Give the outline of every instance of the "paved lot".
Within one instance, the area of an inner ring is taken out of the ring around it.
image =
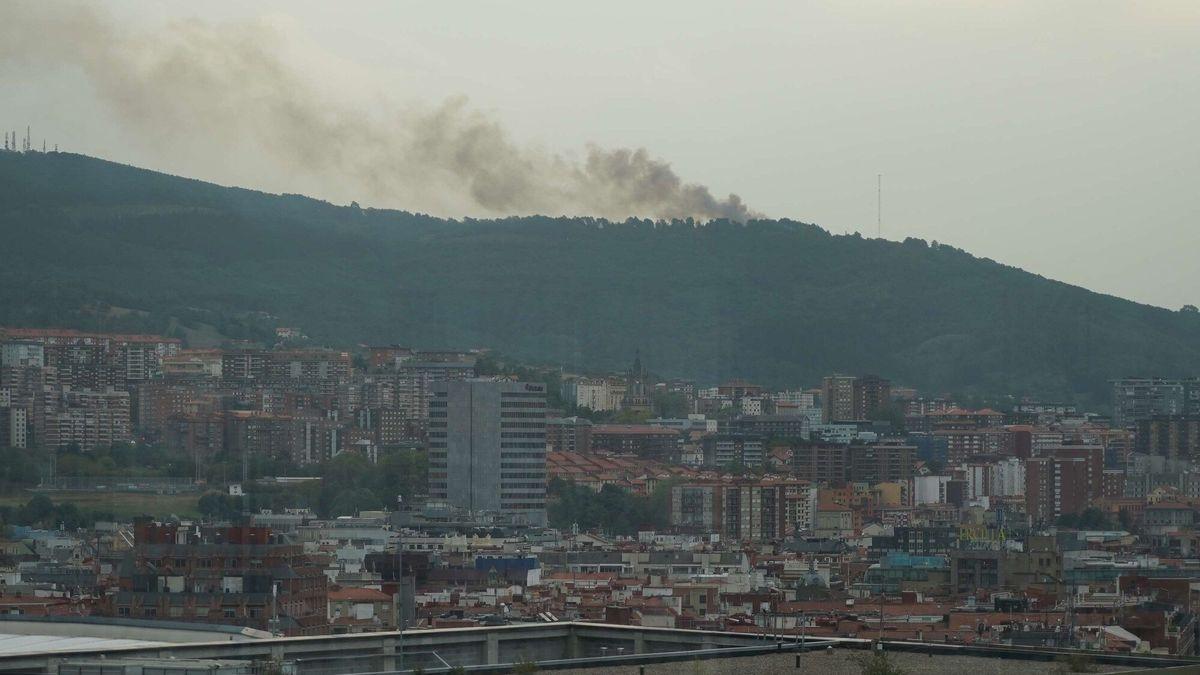
[[[643,665],[645,675],[718,675],[731,674],[746,675],[773,674],[860,675],[862,671],[859,660],[866,656],[868,652],[856,650],[835,650],[830,654],[814,652],[801,656],[801,669],[795,669],[795,654],[774,655],[702,661]],[[1019,673],[1023,675],[1057,675],[1065,671],[1058,663],[962,656],[933,656],[905,653],[892,653],[889,658],[908,675],[958,674],[977,675],[993,675]],[[639,675],[639,666],[630,667],[560,670],[551,672],[584,675]],[[1093,672],[1101,673],[1128,670],[1128,667],[1096,665]]]

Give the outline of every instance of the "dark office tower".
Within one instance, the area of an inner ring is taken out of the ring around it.
[[[866,375],[860,376],[832,375],[824,378],[822,385],[822,422],[828,423],[871,420],[879,410],[890,403],[891,393],[891,381],[875,375]]]
[[[432,389],[433,397],[429,404],[429,466],[430,496],[480,515],[490,513],[501,514],[539,527],[546,523],[546,442],[545,435],[546,401],[545,386],[540,383],[520,383],[470,379],[472,380],[434,382]]]
[[[863,420],[874,419],[876,413],[890,403],[891,393],[891,385],[890,381],[875,375],[866,375],[856,378],[853,389],[854,420]]]
[[[825,377],[822,384],[821,402],[822,406],[822,422],[827,423],[850,421],[856,420],[855,411],[854,391],[857,378],[843,375],[834,375]]]

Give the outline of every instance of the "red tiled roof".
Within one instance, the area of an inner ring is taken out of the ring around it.
[[[1194,506],[1185,503],[1177,502],[1164,501],[1146,506],[1147,510],[1164,510],[1168,509],[1177,510],[1181,509],[1186,510],[1195,510]]]
[[[678,435],[678,431],[669,428],[647,425],[619,425],[610,424],[606,425],[598,425],[594,426],[592,431],[593,437],[599,434],[651,435]]]
[[[134,342],[181,343],[180,339],[154,335],[140,334],[90,333],[72,329],[50,328],[6,328],[0,327],[0,333],[12,338],[44,338],[48,337],[63,338],[87,338],[108,340],[118,342]]]

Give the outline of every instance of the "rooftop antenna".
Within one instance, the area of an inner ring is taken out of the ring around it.
[[[882,219],[882,174],[877,174],[877,237],[881,237]]]

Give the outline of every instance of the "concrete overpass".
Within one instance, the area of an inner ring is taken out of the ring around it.
[[[286,671],[300,675],[323,675],[327,673],[376,673],[419,668],[426,671],[451,666],[482,667],[535,662],[543,669],[554,664],[658,656],[666,658],[740,652],[755,653],[779,649],[774,641],[746,634],[567,622],[499,626],[369,633],[348,635],[258,639],[233,641],[222,635],[219,641],[106,647],[102,645],[53,652],[0,652],[0,672],[54,673],[62,663],[103,659],[113,665],[128,659],[167,659],[182,663],[193,660],[274,662],[287,665]],[[150,637],[126,626],[123,635],[128,638]],[[808,646],[827,643],[808,640]],[[70,634],[64,626],[59,634]]]
[[[392,673],[419,668],[428,673],[460,666],[471,672],[510,672],[515,664],[536,662],[539,669],[596,667],[704,659],[748,657],[813,650],[870,648],[871,640],[842,638],[799,639],[795,636],[777,638],[767,635],[569,622],[553,623],[341,635],[137,646],[89,647],[48,653],[43,651],[0,653],[0,672],[55,673],[71,664],[104,662],[104,672],[132,674],[142,671],[119,667],[145,662],[178,664],[180,673],[192,663],[192,670],[238,673],[274,671],[298,675],[327,675],[347,673]],[[1010,660],[1015,673],[1023,660],[1052,660],[1066,651],[1009,647],[984,647],[912,642],[887,642],[888,651],[916,651],[937,655],[967,655]],[[1200,668],[1200,659],[1193,657],[1153,657],[1098,653],[1090,655],[1097,663],[1122,664],[1130,669],[1181,666]],[[218,670],[213,664],[224,664],[236,669]],[[174,672],[156,667],[155,672]]]

